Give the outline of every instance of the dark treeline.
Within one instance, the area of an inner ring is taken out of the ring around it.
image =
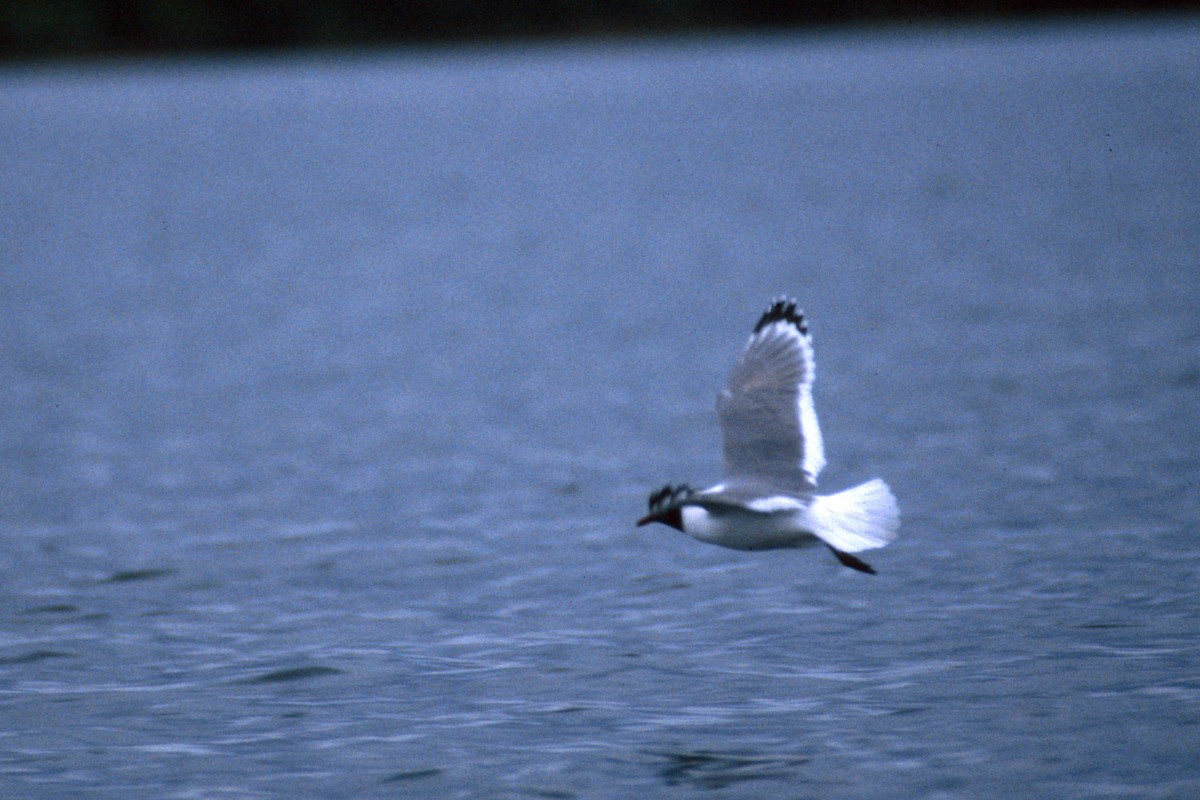
[[[815,26],[890,21],[896,22],[1064,14],[1125,13],[1195,9],[1200,3],[1157,0],[792,0],[428,0],[29,0],[0,0],[0,58],[337,46],[557,36],[627,34]]]

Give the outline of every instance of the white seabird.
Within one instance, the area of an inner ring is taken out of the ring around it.
[[[811,338],[802,312],[797,311],[795,301],[779,298],[763,313],[716,403],[723,439],[725,481],[710,488],[694,492],[688,485],[666,486],[650,495],[649,514],[637,522],[638,527],[654,522],[666,524],[705,542],[745,551],[805,547],[824,543],[846,567],[873,574],[875,570],[852,554],[885,546],[896,538],[900,522],[899,506],[886,483],[878,478],[833,495],[816,495],[817,476],[826,461],[812,395],[815,368]]]

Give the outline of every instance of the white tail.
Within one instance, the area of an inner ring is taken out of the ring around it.
[[[853,553],[885,546],[896,538],[900,523],[900,515],[898,505],[887,484],[879,479],[875,479],[833,495],[815,497],[807,512],[812,533],[836,550]]]

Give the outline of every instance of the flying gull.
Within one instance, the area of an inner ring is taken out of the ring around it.
[[[697,492],[686,485],[666,486],[650,495],[649,514],[636,523],[640,526],[659,521],[701,541],[744,551],[801,548],[824,543],[844,566],[874,575],[875,569],[852,554],[885,546],[896,538],[901,519],[896,501],[885,481],[875,479],[833,495],[816,495],[817,476],[825,463],[822,439],[813,403],[814,355],[808,327],[794,300],[776,299],[760,318],[716,403],[723,439],[725,481]]]

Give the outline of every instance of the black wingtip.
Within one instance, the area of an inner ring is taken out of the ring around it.
[[[778,321],[784,321],[792,324],[804,335],[808,335],[808,328],[802,311],[798,310],[794,299],[779,297],[774,300],[768,310],[764,312],[755,326],[753,332],[757,333],[767,326]]]
[[[861,572],[874,575],[877,573],[870,565],[850,554],[831,547],[830,548],[841,564],[848,567]]]

